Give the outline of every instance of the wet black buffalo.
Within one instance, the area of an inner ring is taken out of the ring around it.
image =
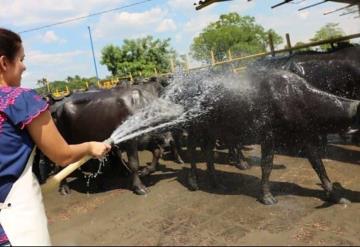
[[[184,138],[185,133],[183,129],[175,127],[171,127],[168,131],[161,133],[156,134],[162,136],[163,145],[159,145],[153,152],[153,159],[152,163],[140,172],[140,176],[148,175],[156,170],[159,163],[159,159],[163,154],[163,149],[166,147],[170,148],[171,153],[174,161],[180,164],[184,163],[180,155],[181,143]],[[162,96],[170,82],[172,78],[171,75],[164,75],[166,76],[153,77],[142,79],[136,79],[133,85],[149,92],[158,97],[162,97]]]
[[[110,137],[114,130],[126,120],[131,115],[137,110],[151,103],[157,97],[147,91],[143,90],[139,87],[128,87],[118,87],[108,90],[98,90],[90,92],[74,94],[59,107],[56,110],[55,117],[59,130],[69,144],[74,144],[89,141],[102,141]],[[136,194],[146,194],[148,191],[141,181],[138,172],[139,167],[138,150],[139,146],[138,141],[138,137],[116,146],[115,152],[120,160],[122,151],[126,151],[128,159],[128,166],[132,173],[132,188]],[[153,142],[145,137],[146,145]]]
[[[258,60],[252,65],[257,66],[265,66],[269,68],[284,69],[292,72],[304,78],[309,83],[317,88],[335,95],[352,99],[360,100],[360,46],[353,46],[327,52],[305,52],[295,53],[291,55],[282,57],[272,57]]]
[[[312,85],[321,90],[331,93],[335,95],[352,99],[360,100],[360,46],[352,46],[324,52],[309,51],[297,53],[288,56],[267,58],[256,61],[252,66],[265,66],[268,68],[274,68],[288,70],[302,77]],[[356,133],[353,137],[353,142],[358,142],[359,137],[359,133]],[[324,146],[327,142],[326,136],[322,136]],[[342,137],[344,133],[340,133]]]
[[[169,146],[177,163],[184,163],[178,153],[173,135],[169,132],[162,133],[158,133],[146,134],[136,138],[136,147],[138,151],[149,150],[154,155],[150,165],[146,166],[138,172],[140,177],[143,176],[148,175],[156,170],[159,160],[162,155],[164,147]],[[46,96],[50,106],[50,110],[55,122],[59,128],[64,132],[68,131],[63,127],[64,123],[62,123],[64,115],[63,112],[65,103],[71,104],[72,101],[76,101],[80,98],[90,98],[105,90],[103,90],[96,88],[82,92],[75,92],[66,97],[59,98],[55,98],[51,95]],[[147,80],[136,81],[133,86],[124,84],[117,86],[115,91],[139,90],[141,91],[145,90],[158,97],[164,87],[164,79],[160,78],[151,78]],[[60,168],[56,166],[45,156],[41,152],[37,152],[34,170],[41,184],[45,182],[49,175],[53,174],[59,171]],[[126,164],[120,157],[123,150],[115,146],[110,153],[110,158],[105,162]],[[59,188],[59,192],[64,195],[69,194],[70,190],[65,178],[61,183]],[[99,162],[95,160],[92,160],[87,163],[91,163],[93,167],[99,166]],[[101,186],[102,181],[101,176],[97,180],[97,185]],[[143,191],[135,190],[136,193],[141,194],[146,193]],[[69,134],[67,134],[66,139],[69,138]],[[138,160],[135,156],[133,159]]]
[[[190,130],[197,133],[202,132],[202,137],[207,136],[202,145],[207,157],[208,171],[214,184],[218,183],[215,173],[212,149],[217,138],[237,140],[246,145],[260,143],[262,152],[261,157],[262,176],[261,185],[261,201],[265,204],[275,204],[276,200],[271,193],[269,185],[269,179],[273,164],[274,146],[282,142],[292,141],[305,150],[306,156],[319,177],[328,199],[334,202],[347,202],[334,189],[327,175],[318,150],[319,144],[319,135],[338,132],[347,128],[353,121],[357,120],[359,109],[359,101],[351,100],[320,91],[295,74],[284,70],[271,70],[267,68],[249,72],[249,78],[209,75],[199,77],[192,82],[197,88],[194,93],[184,89],[175,99],[190,98],[188,94],[203,95],[201,104],[206,113],[192,121]],[[191,189],[198,189],[195,160],[192,160],[188,180]],[[194,154],[195,148],[193,139],[189,138],[189,151]],[[209,81],[215,81],[214,85],[209,91]]]
[[[45,183],[48,177],[58,172],[61,168],[57,166],[51,161],[37,148],[36,153],[34,160],[33,171],[37,178],[40,183],[41,184]],[[49,106],[49,110],[54,121],[56,124],[56,111],[64,102],[68,100],[71,94],[64,97],[54,97],[51,93],[47,93],[49,94],[44,95],[44,99],[48,102]],[[62,181],[60,185],[59,190],[61,194],[68,194],[70,190],[66,182],[67,181]]]

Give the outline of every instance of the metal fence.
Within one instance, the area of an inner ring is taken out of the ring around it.
[[[273,56],[280,53],[287,53],[292,54],[293,51],[322,45],[348,41],[356,38],[360,38],[360,33],[350,35],[336,38],[307,43],[302,45],[292,46],[291,43],[289,34],[286,34],[286,48],[277,50],[275,50],[271,33],[269,36],[269,43],[270,51],[263,52],[244,56],[234,57],[229,49],[227,52],[226,60],[216,61],[215,56],[212,50],[209,55],[211,63],[204,65],[190,68],[187,59],[185,60],[184,67],[185,72],[207,68],[227,64],[233,65],[232,70],[234,73],[238,73],[242,71],[246,68],[246,64],[251,61],[258,58],[268,56],[270,55]],[[130,82],[130,84],[134,82],[134,77],[130,72],[129,75],[124,77],[114,77],[110,79],[100,80],[97,83],[98,88],[108,89],[112,88],[120,83],[125,80]],[[174,74],[175,70],[174,62],[171,58],[170,63],[170,71],[165,73],[159,73],[155,67],[153,76],[162,76]],[[60,91],[55,88],[55,96],[67,95],[69,93],[68,89],[65,91]],[[141,72],[139,72],[139,76],[142,76]],[[85,90],[89,87],[87,83],[87,88],[81,90]]]

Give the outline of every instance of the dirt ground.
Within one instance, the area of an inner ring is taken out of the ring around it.
[[[160,170],[143,180],[151,191],[147,196],[134,195],[128,188],[128,179],[115,173],[108,177],[105,184],[107,189],[97,193],[88,193],[84,181],[79,179],[72,181],[73,190],[69,196],[61,196],[56,192],[45,195],[45,204],[49,221],[50,234],[54,245],[360,245],[360,147],[350,145],[330,144],[323,160],[329,176],[340,188],[344,196],[353,202],[348,205],[330,205],[323,200],[324,195],[317,176],[306,159],[277,153],[274,162],[274,169],[271,175],[272,190],[279,202],[273,206],[266,206],[257,201],[260,187],[260,149],[258,145],[248,146],[244,152],[248,161],[252,166],[251,170],[241,171],[226,162],[226,151],[216,152],[216,169],[227,190],[213,189],[208,183],[204,163],[199,163],[200,191],[191,192],[187,189],[186,176],[190,164],[180,165],[166,159],[162,160]],[[149,152],[141,152],[140,157],[143,165],[150,161],[151,156]],[[199,162],[203,158],[199,154]]]

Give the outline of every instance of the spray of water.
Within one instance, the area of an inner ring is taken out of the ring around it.
[[[144,134],[176,125],[185,125],[192,120],[200,118],[212,110],[217,101],[224,97],[224,90],[228,90],[235,91],[241,94],[244,98],[250,95],[251,88],[248,81],[226,75],[216,75],[208,71],[204,71],[190,74],[186,74],[181,71],[177,71],[170,84],[160,98],[154,100],[148,105],[138,110],[116,129],[110,138],[116,143],[120,143],[133,138]]]
[[[160,99],[155,99],[148,105],[142,108],[135,112],[135,114],[131,116],[115,130],[111,136],[111,139],[116,143],[120,143],[138,136],[143,134],[157,130],[165,127],[174,125],[177,123],[177,119],[183,112],[183,106],[167,101],[163,99],[159,98]]]

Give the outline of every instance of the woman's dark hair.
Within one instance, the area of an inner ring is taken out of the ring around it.
[[[0,56],[6,56],[9,60],[13,61],[15,59],[16,55],[19,50],[21,46],[22,41],[19,35],[9,30],[2,28],[0,28]]]

